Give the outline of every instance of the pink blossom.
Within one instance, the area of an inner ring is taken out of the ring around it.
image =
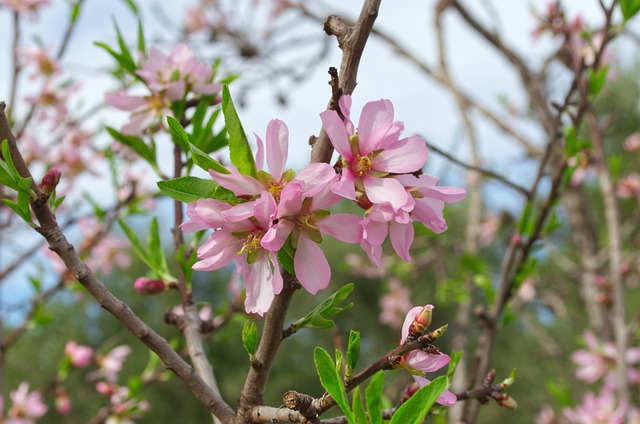
[[[621,424],[625,423],[625,418],[631,418],[632,415],[638,416],[634,408],[628,409],[619,405],[615,397],[614,390],[611,386],[604,384],[598,396],[590,392],[585,395],[581,404],[576,406],[575,409],[565,408],[563,411],[563,417],[567,419],[570,424],[596,424],[600,423],[615,424]],[[638,421],[628,421],[632,423]]]
[[[636,132],[627,137],[624,142],[624,150],[625,150],[629,152],[640,152],[640,133]]]
[[[60,386],[56,391],[56,395],[54,400],[54,404],[56,409],[59,413],[63,415],[67,415],[71,412],[72,406],[71,401],[69,397],[67,392]]]
[[[60,73],[60,65],[59,60],[55,59],[50,56],[51,49],[40,47],[34,47],[30,48],[24,48],[19,50],[18,53],[23,66],[33,66],[37,69],[29,75],[29,78],[34,79],[38,77],[42,77],[48,79]]]
[[[208,321],[212,319],[212,314],[213,312],[211,307],[209,306],[203,306],[198,312],[198,314],[199,318],[203,321]],[[184,310],[182,306],[176,306],[171,309],[172,313],[178,316],[183,316],[184,314]]]
[[[257,179],[249,175],[243,175],[233,166],[227,166],[231,173],[227,174],[211,170],[209,172],[212,178],[221,186],[233,192],[236,196],[250,198],[258,196],[266,189],[274,198],[277,204],[280,200],[280,192],[294,177],[294,171],[284,171],[288,155],[288,128],[283,121],[273,119],[268,123],[266,135],[266,148],[261,138],[256,135],[257,149],[255,161],[258,172]],[[335,173],[329,165],[324,163],[310,164],[300,172],[295,179],[305,181],[305,194],[312,196],[335,179]],[[265,152],[269,173],[263,170]]]
[[[342,174],[340,180],[331,188],[334,192],[347,199],[356,200],[366,208],[372,204],[389,203],[394,211],[405,206],[410,197],[400,182],[393,178],[388,178],[394,174],[412,173],[421,170],[427,158],[426,144],[421,137],[414,136],[398,140],[404,126],[402,122],[394,121],[393,104],[388,100],[380,100],[367,103],[362,111],[357,132],[350,120],[351,97],[345,95],[340,98],[339,104],[344,120],[334,111],[326,111],[321,114],[323,126],[336,150],[341,156]]]
[[[605,377],[605,382],[610,379],[615,379],[615,367],[617,355],[617,348],[612,342],[600,342],[592,332],[588,331],[582,334],[588,349],[582,349],[575,351],[572,355],[572,359],[579,367],[575,374],[577,378],[591,384]],[[635,365],[640,363],[640,347],[630,347],[625,353],[626,362],[630,365]],[[635,368],[629,366],[628,373],[629,381],[633,383],[640,383],[640,372]]]
[[[359,225],[360,218],[354,215],[346,214],[330,214],[326,209],[338,202],[340,197],[331,192],[331,185],[327,184],[318,193],[316,188],[308,189],[304,181],[296,179],[283,188],[275,217],[275,223],[262,238],[261,245],[273,253],[280,250],[291,234],[291,246],[295,251],[293,260],[295,273],[298,280],[306,290],[313,294],[327,287],[330,281],[331,273],[330,267],[324,254],[318,245],[322,240],[322,234],[326,234],[346,243],[358,243],[362,237]],[[332,173],[333,169],[327,169],[327,173]],[[311,197],[310,192],[315,193]]]
[[[636,197],[640,202],[640,176],[637,172],[633,172],[619,180],[615,187],[615,191],[616,195],[620,198],[625,199]]]
[[[167,115],[173,116],[170,107],[172,101],[181,100],[184,95],[184,86],[179,83],[167,89],[160,92],[153,92],[146,96],[131,96],[122,90],[116,93],[107,93],[105,96],[105,103],[117,109],[131,112],[130,118],[129,122],[120,129],[123,134],[134,135],[140,135],[150,128],[156,120]]]
[[[28,13],[35,14],[37,13],[40,7],[50,4],[50,0],[0,0],[0,7],[4,7],[8,8],[12,10],[18,14],[24,14]]]
[[[247,293],[245,308],[247,312],[262,315],[268,310],[275,295],[281,291],[283,282],[275,253],[262,248],[261,241],[271,225],[271,220],[276,210],[276,204],[272,195],[265,191],[256,201],[233,206],[211,199],[202,199],[188,206],[187,215],[191,220],[182,224],[183,231],[190,232],[208,228],[216,229],[198,250],[199,261],[194,265],[193,269],[205,271],[217,270],[235,261],[237,270],[244,278]]]
[[[96,359],[100,369],[89,374],[88,377],[91,380],[102,378],[106,379],[110,383],[115,383],[117,379],[117,376],[122,369],[124,362],[131,352],[131,347],[127,345],[119,345],[103,356],[98,356]]]
[[[389,281],[389,285],[388,292],[380,298],[379,305],[382,310],[379,316],[379,321],[383,324],[389,325],[393,328],[401,328],[405,311],[411,308],[412,304],[410,300],[411,290],[405,286],[396,278],[391,278]]]
[[[198,32],[202,32],[210,30],[212,26],[210,22],[207,18],[204,8],[202,4],[198,5],[193,5],[187,6],[184,25],[184,32],[188,35]]]
[[[424,373],[430,372],[434,372],[446,366],[450,361],[450,357],[442,353],[427,353],[420,350],[415,350],[405,355],[404,360],[411,367]],[[410,327],[413,322],[415,317],[425,309],[433,309],[433,305],[419,306],[412,308],[407,314],[402,327],[402,333],[401,343],[404,343],[408,336]],[[438,403],[449,406],[455,404],[457,400],[456,396],[448,390],[445,390],[437,400]],[[414,380],[421,386],[429,385],[430,381],[426,377],[413,375]]]
[[[54,116],[43,115],[43,117],[51,120],[58,124],[64,122],[68,117],[68,109],[67,104],[69,96],[77,91],[80,87],[78,83],[56,85],[52,80],[48,80],[43,87],[40,93],[36,96],[26,96],[25,101],[32,105],[37,105],[55,110]]]
[[[90,362],[93,355],[93,350],[90,346],[79,345],[74,341],[68,341],[65,347],[65,352],[66,356],[70,359],[72,366],[79,368],[83,368],[87,366]]]
[[[43,402],[41,393],[37,391],[29,392],[29,384],[23,381],[19,386],[17,390],[10,392],[10,398],[12,402],[12,406],[8,413],[10,418],[23,418],[29,420],[34,420],[39,418],[47,412],[48,408]]]
[[[391,177],[400,183],[409,195],[407,202],[401,207],[396,210],[387,202],[373,205],[362,222],[363,230],[363,237],[361,245],[373,263],[379,265],[382,251],[381,246],[389,231],[392,246],[400,258],[406,261],[412,261],[409,251],[414,238],[414,231],[412,219],[420,222],[437,234],[447,230],[447,225],[442,213],[445,203],[458,202],[466,197],[466,191],[460,187],[438,186],[438,179],[425,173],[418,177],[409,174]]]

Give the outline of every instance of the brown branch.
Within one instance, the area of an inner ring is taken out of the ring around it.
[[[234,412],[195,372],[170,346],[165,339],[160,336],[134,313],[127,304],[113,295],[81,259],[73,246],[67,241],[47,203],[46,198],[34,184],[35,199],[31,201],[31,207],[40,225],[37,230],[47,241],[51,249],[58,254],[72,274],[102,307],[119,320],[127,330],[158,355],[165,366],[177,375],[192,392],[198,400],[223,421],[230,422],[234,417]],[[14,163],[20,175],[27,178],[31,176],[17,148],[15,137],[11,131],[6,116],[4,103],[0,103],[0,138],[7,138]]]
[[[356,84],[358,68],[363,51],[378,14],[381,0],[365,0],[358,19],[354,26],[349,26],[337,16],[332,15],[325,20],[324,30],[330,35],[335,35],[343,52],[339,76],[340,80],[340,88],[343,94],[352,94]],[[329,163],[333,152],[333,146],[323,128],[313,145],[311,156],[311,162],[322,162]]]

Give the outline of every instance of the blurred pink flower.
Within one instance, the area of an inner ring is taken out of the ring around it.
[[[592,384],[599,380],[604,378],[605,382],[610,379],[615,379],[615,368],[617,353],[617,348],[612,342],[600,342],[592,332],[587,331],[582,335],[588,348],[575,351],[572,355],[572,359],[579,367],[575,374],[577,378],[586,382]],[[629,347],[625,353],[626,362],[630,365],[635,365],[640,363],[640,347]],[[628,369],[628,377],[630,382],[635,383],[640,382],[640,373],[637,369],[630,366]]]
[[[48,408],[43,402],[41,393],[37,391],[29,392],[29,383],[23,382],[19,385],[18,389],[10,392],[10,398],[12,402],[12,406],[8,413],[9,418],[23,418],[27,420],[34,420],[39,418],[47,412]],[[32,421],[24,421],[27,422],[34,422]]]
[[[636,172],[634,172],[620,179],[617,183],[615,187],[615,191],[616,195],[620,198],[626,199],[630,198],[635,197],[640,201],[640,175]]]
[[[342,174],[339,182],[334,184],[332,190],[341,196],[358,202],[367,210],[370,204],[389,203],[394,212],[406,205],[410,197],[401,183],[393,178],[387,178],[392,174],[402,174],[411,173],[421,170],[427,158],[427,150],[425,142],[421,137],[414,136],[399,140],[399,136],[404,128],[403,122],[393,120],[394,112],[392,103],[388,100],[380,100],[367,103],[363,108],[357,131],[350,120],[351,96],[345,95],[340,98],[339,104],[344,121],[336,111],[331,110],[320,113],[323,126],[335,149],[341,156]]]
[[[279,204],[272,225],[262,239],[261,245],[273,253],[280,250],[291,234],[291,244],[295,251],[293,259],[295,274],[301,285],[313,295],[326,288],[330,282],[331,270],[327,260],[319,245],[322,241],[322,234],[326,234],[346,243],[359,243],[362,237],[360,226],[360,218],[350,214],[331,214],[326,210],[339,201],[340,197],[331,192],[331,185],[327,184],[318,193],[315,187],[308,191],[304,181],[295,179],[282,190]],[[337,178],[331,166],[325,171]]]
[[[624,149],[629,152],[640,152],[640,133],[636,132],[627,137],[624,142]]]
[[[184,28],[184,32],[188,35],[198,32],[202,32],[211,30],[212,25],[206,16],[205,9],[203,4],[196,5],[191,5],[187,6],[185,14]]]
[[[604,384],[597,396],[590,392],[585,394],[581,404],[576,406],[575,409],[568,408],[564,408],[563,412],[563,416],[571,424],[598,424],[603,423],[612,424],[637,423],[640,417],[636,408],[628,408],[618,404],[612,385]]]
[[[81,86],[77,83],[68,83],[55,85],[52,80],[47,80],[38,96],[26,96],[25,101],[29,104],[51,109],[55,112],[53,115],[47,115],[45,108],[41,114],[42,118],[50,120],[56,124],[60,124],[64,122],[68,119],[68,110],[67,103],[70,95],[77,91]]]
[[[56,390],[56,395],[54,401],[54,405],[56,409],[59,413],[63,415],[67,415],[71,412],[72,404],[67,392],[60,386]]]
[[[87,376],[89,380],[93,380],[103,378],[112,384],[116,382],[118,374],[122,370],[124,362],[131,352],[131,347],[127,345],[119,345],[111,350],[105,355],[100,355],[96,357],[96,361],[100,369],[90,373]]]
[[[383,324],[388,325],[395,329],[401,328],[403,323],[403,319],[405,315],[405,311],[410,309],[413,306],[410,300],[411,290],[402,284],[398,278],[391,278],[389,281],[389,285],[388,292],[380,298],[379,305],[382,310],[379,316],[379,321]]]
[[[404,356],[405,362],[411,367],[424,373],[434,372],[446,366],[450,361],[450,357],[442,353],[427,353],[420,350],[415,350]],[[409,329],[415,317],[426,309],[433,309],[433,305],[428,304],[423,307],[419,306],[412,308],[407,314],[402,327],[402,333],[401,344],[405,342],[409,333]],[[445,390],[437,400],[438,403],[449,406],[455,404],[457,400],[456,396],[448,390]],[[430,381],[426,377],[413,375],[414,380],[421,386],[429,385]]]
[[[95,272],[100,272],[105,275],[109,275],[113,270],[114,266],[123,269],[128,268],[131,264],[131,259],[128,250],[130,244],[128,241],[108,234],[100,237],[96,244],[95,240],[104,229],[97,220],[82,218],[77,222],[84,238],[81,249],[89,249],[91,254],[86,261],[87,265]]]
[[[51,49],[40,47],[29,47],[25,48],[19,49],[18,53],[22,66],[33,66],[36,68],[29,76],[30,79],[41,77],[48,79],[60,73],[60,64],[59,60],[50,57]]]
[[[128,95],[125,91],[121,90],[116,93],[109,93],[105,94],[105,103],[117,109],[131,112],[130,121],[121,128],[121,133],[129,135],[140,135],[150,128],[157,119],[161,118],[164,125],[164,116],[168,115],[173,116],[170,107],[172,101],[181,100],[184,95],[184,84],[179,83],[160,92],[152,92],[146,96],[136,96]]]
[[[65,352],[66,356],[70,359],[72,366],[79,368],[83,368],[90,364],[93,354],[93,350],[90,346],[79,345],[74,341],[68,341],[65,347]]]
[[[29,13],[35,15],[38,11],[40,7],[50,4],[50,0],[0,0],[0,8],[5,7],[10,9],[19,14],[24,14]]]

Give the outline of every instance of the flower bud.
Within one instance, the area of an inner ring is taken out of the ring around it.
[[[429,304],[424,307],[414,318],[409,328],[409,338],[415,337],[416,338],[423,334],[424,332],[432,322],[432,310],[434,306]]]
[[[55,190],[60,180],[61,176],[61,172],[56,168],[50,168],[43,177],[41,182],[40,187],[42,191],[46,196],[50,196]]]
[[[68,395],[64,389],[56,390],[56,396],[54,400],[54,404],[56,409],[59,413],[63,415],[67,415],[71,412],[72,406],[70,399]]]
[[[499,405],[505,408],[513,410],[517,409],[517,403],[513,398],[506,394],[503,394],[503,397],[499,400],[497,401]]]
[[[167,290],[167,286],[162,279],[153,279],[145,277],[141,277],[136,279],[134,283],[134,289],[141,294],[146,294],[144,295],[161,293]]]

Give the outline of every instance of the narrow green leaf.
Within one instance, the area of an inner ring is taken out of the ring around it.
[[[252,359],[257,350],[258,342],[258,332],[257,327],[254,322],[248,320],[243,324],[242,335],[242,339],[244,347],[247,352]]]
[[[161,270],[168,274],[169,272],[167,263],[159,232],[158,222],[156,217],[154,217],[151,224],[148,234],[147,245],[147,251],[149,255],[150,260]]]
[[[225,174],[231,173],[223,166],[218,162],[193,144],[189,143],[188,147],[192,154],[192,159],[195,165],[208,172],[211,169],[218,172]]]
[[[146,51],[146,43],[144,33],[144,31],[141,18],[138,21],[138,41],[137,46],[138,52],[143,53],[147,52]]]
[[[180,245],[176,254],[177,261],[181,268],[183,272],[185,280],[188,283],[192,281],[193,271],[193,266],[197,259],[197,249],[192,249],[189,257],[185,256],[186,247],[184,244]]]
[[[277,256],[279,264],[288,272],[293,275],[295,275],[294,265],[292,253],[291,255],[290,251],[292,249],[288,240],[285,244],[282,249],[277,252]],[[286,246],[290,247],[287,250]]]
[[[353,306],[353,302],[341,307],[337,305],[345,300],[348,295],[350,294],[354,287],[354,283],[349,283],[341,288],[335,293],[320,304],[304,317],[292,324],[295,329],[305,328],[303,327],[327,329],[333,328],[335,325],[334,321],[328,319],[328,318]]]
[[[350,332],[346,358],[346,376],[347,380],[352,378],[359,357],[360,351],[360,333],[356,331],[352,330]]]
[[[452,378],[455,371],[461,359],[463,354],[463,350],[452,350],[450,356],[450,361],[447,370],[447,378],[450,379]]]
[[[135,15],[139,15],[139,9],[135,1],[133,0],[122,0],[131,10]]]
[[[157,167],[156,157],[154,149],[150,147],[140,138],[135,136],[127,135],[123,134],[111,127],[106,127],[107,130],[111,136],[113,138],[123,144],[131,148],[150,164],[155,167]]]
[[[81,10],[81,6],[79,1],[77,1],[72,4],[71,11],[71,22],[75,22],[78,18]]]
[[[228,86],[224,85],[222,93],[222,109],[225,119],[227,130],[229,134],[229,146],[231,162],[237,167],[240,173],[256,177],[257,171],[253,155],[244,130],[241,123],[231,97]]]
[[[339,375],[336,371],[335,365],[327,351],[320,347],[316,347],[314,351],[314,360],[320,381],[325,390],[332,396],[345,415],[349,424],[355,424],[355,419],[352,411],[349,406],[345,388]]]
[[[431,408],[437,399],[447,387],[447,378],[444,376],[440,376],[427,385],[418,390],[413,396],[398,408],[392,417],[390,424],[420,424],[424,419]]]
[[[384,371],[378,371],[372,378],[365,391],[367,408],[370,424],[382,424],[382,394],[384,379]]]
[[[335,349],[336,365],[335,363],[336,372],[340,375],[342,374],[343,366],[343,357],[342,353],[339,349]]]
[[[167,114],[166,118],[172,135],[175,142],[179,144],[183,151],[188,151],[189,147],[190,140],[188,135],[181,124],[174,118],[168,115]]]
[[[354,417],[357,424],[368,424],[367,414],[366,413],[362,401],[360,393],[360,388],[356,387],[354,391],[352,402],[353,406]]]
[[[30,224],[32,224],[32,222],[30,214],[25,212],[17,203],[9,199],[1,199],[2,202],[11,209],[26,222]]]
[[[4,139],[1,146],[2,155],[6,164],[7,170],[16,182],[19,182],[20,175],[15,166],[10,152],[9,144],[7,139]]]
[[[149,255],[147,254],[146,250],[142,245],[137,235],[123,220],[119,219],[118,221],[122,229],[129,241],[130,241],[135,252],[138,256],[150,269],[155,270],[156,267]]]
[[[186,176],[170,180],[157,182],[158,187],[162,193],[175,200],[188,203],[196,201],[203,198],[216,198],[216,192],[219,187],[215,181],[203,179],[191,176]]]
[[[119,44],[121,57],[128,65],[127,69],[131,68],[131,70],[136,70],[137,66],[124,39],[115,19],[113,21],[116,32],[118,44]]]

